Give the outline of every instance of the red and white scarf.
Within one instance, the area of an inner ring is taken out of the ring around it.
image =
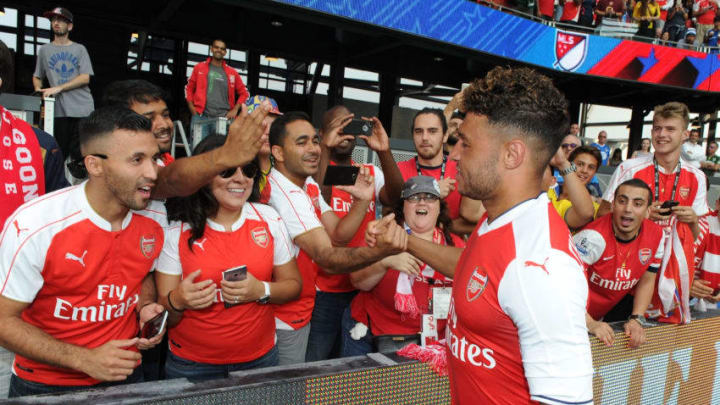
[[[4,224],[7,218],[22,204],[45,193],[45,182],[43,164],[43,155],[37,138],[31,126],[27,123],[13,116],[11,112],[0,106],[0,146],[0,161],[2,161],[2,170],[0,170],[0,214],[0,228]]]
[[[398,311],[409,316],[410,318],[415,319],[422,314],[412,289],[416,277],[411,277],[407,274],[401,272],[398,277],[396,287],[396,291],[394,296],[395,308]],[[428,265],[423,263],[421,267],[421,271],[420,276],[424,279],[444,280],[448,279]],[[435,228],[433,235],[433,243],[445,245],[445,241],[441,229]],[[406,224],[405,228],[408,233],[412,233]]]

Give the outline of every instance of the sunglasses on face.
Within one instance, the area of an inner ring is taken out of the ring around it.
[[[433,202],[439,200],[439,197],[435,195],[424,193],[418,193],[420,194],[415,194],[410,196],[406,198],[406,201],[413,202],[411,203],[416,203],[422,201],[429,202]]]
[[[244,176],[248,178],[254,178],[259,170],[257,165],[251,163],[240,168]],[[220,174],[221,177],[226,179],[231,177],[235,175],[237,168],[231,168],[223,171]]]
[[[563,143],[561,146],[562,148],[567,149],[573,149],[579,146],[577,145],[579,144],[571,143]]]

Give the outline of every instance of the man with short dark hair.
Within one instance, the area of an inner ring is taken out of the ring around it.
[[[150,276],[163,244],[164,206],[151,200],[151,192],[157,178],[156,160],[159,151],[151,131],[150,121],[125,108],[104,108],[94,112],[80,124],[80,146],[89,179],[80,185],[49,194],[21,206],[9,219],[17,227],[4,229],[0,242],[0,344],[15,353],[9,397],[61,392],[120,382],[139,382],[140,349],[150,348],[160,341],[162,333],[150,339],[136,337],[143,324],[163,311],[163,307],[155,303],[154,290]]]
[[[305,361],[319,361],[339,355],[341,339],[341,322],[343,313],[357,292],[347,274],[329,274],[320,268],[315,283],[317,291],[311,322],[311,327]],[[380,161],[381,168],[371,164],[362,164],[375,179],[375,185],[370,203],[360,226],[346,247],[363,247],[366,224],[376,218],[376,208],[379,201],[384,206],[393,207],[399,199],[403,183],[402,176],[398,169],[390,150],[389,138],[379,119],[374,117],[366,121],[373,126],[370,136],[358,135],[370,148],[377,153]],[[346,135],[341,131],[337,132],[337,127],[346,125],[354,116],[346,106],[338,105],[325,112],[320,132],[321,136],[322,155],[319,173],[324,176],[324,166],[343,166],[358,165],[351,158],[358,139],[353,135]],[[324,186],[322,191],[335,214],[341,218],[348,214],[354,201],[352,195],[335,186]],[[322,179],[316,176],[317,181],[322,184]],[[340,136],[331,136],[335,132]]]
[[[461,198],[456,188],[457,163],[443,152],[443,146],[448,137],[448,127],[442,110],[426,108],[417,112],[413,120],[411,130],[417,156],[406,161],[400,162],[397,165],[405,181],[418,175],[424,175],[437,178],[443,199],[447,202],[449,217],[453,221],[451,231],[458,234],[466,234],[471,232],[477,221],[484,211],[480,202],[472,200],[466,197]]]
[[[319,169],[321,149],[319,138],[306,113],[292,112],[276,118],[271,127],[269,137],[275,165],[268,177],[271,189],[269,203],[280,214],[297,249],[297,263],[302,277],[303,287],[299,299],[276,307],[276,326],[278,341],[279,361],[280,365],[305,362],[311,314],[313,310],[315,294],[315,280],[320,266],[327,274],[344,274],[363,268],[386,256],[397,252],[397,248],[342,247],[351,241],[365,218],[375,190],[368,168],[362,168],[354,186],[335,186],[339,190],[352,194],[352,203],[346,215],[339,219],[321,195],[319,186],[312,177]],[[348,122],[344,122],[323,133],[324,142],[331,146],[339,144],[340,132]],[[394,240],[404,243],[408,235],[402,230],[394,235]]]
[[[626,321],[624,328],[629,339],[628,343],[630,347],[636,347],[645,342],[644,323],[646,310],[652,299],[656,276],[663,260],[665,239],[662,228],[646,218],[652,199],[652,191],[641,179],[631,179],[622,183],[616,191],[612,212],[592,222],[574,236],[574,241],[581,258],[588,266],[587,273],[589,289],[589,297],[587,321],[589,331],[609,346],[614,342],[614,333],[607,322]]]
[[[225,117],[232,120],[238,115],[241,106],[249,96],[248,92],[240,76],[235,69],[227,65],[224,59],[227,52],[227,45],[222,39],[215,39],[210,46],[211,55],[206,61],[198,63],[194,68],[185,89],[188,108],[193,116],[199,115],[207,117]]]
[[[163,167],[168,165],[175,160],[170,153],[174,134],[174,127],[166,100],[166,93],[159,87],[145,80],[124,80],[114,82],[106,87],[103,98],[103,105],[122,105],[149,119],[152,123],[152,131],[158,144],[161,154],[161,160]]]
[[[700,143],[700,132],[698,128],[692,128],[688,139],[682,144],[681,154],[682,158],[690,165],[696,168],[700,168],[701,163],[704,159],[705,153],[704,149]]]
[[[76,159],[79,152],[77,144],[78,124],[80,118],[87,116],[94,110],[94,102],[89,88],[90,76],[94,75],[88,52],[84,46],[69,40],[69,34],[73,27],[73,16],[67,8],[57,7],[52,10],[44,13],[43,16],[50,19],[54,38],[51,43],[41,46],[38,52],[35,71],[32,78],[35,91],[42,93],[43,97],[55,97],[54,109],[55,119],[53,133],[65,157],[71,156]],[[51,87],[43,88],[43,81],[46,77]]]
[[[718,143],[715,141],[709,141],[707,149],[707,155],[705,161],[701,162],[701,168],[706,175],[706,176],[711,177],[715,175],[720,168],[720,156],[717,155],[718,147]]]
[[[573,246],[570,232],[541,189],[543,173],[568,127],[567,103],[550,79],[527,68],[507,68],[495,67],[485,78],[474,81],[463,94],[465,119],[460,128],[461,153],[453,154],[458,163],[458,188],[463,195],[482,201],[487,211],[464,250],[435,244],[412,236],[408,236],[408,251],[435,270],[454,280],[449,309],[446,341],[452,403],[509,403],[592,404],[592,361],[585,320],[588,289],[583,266]],[[369,224],[368,240],[372,244],[383,247],[388,246],[388,234],[402,228],[387,217]]]

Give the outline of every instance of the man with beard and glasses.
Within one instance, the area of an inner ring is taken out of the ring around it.
[[[612,206],[612,212],[587,225],[583,230],[574,236],[575,245],[582,259],[588,266],[587,272],[589,291],[589,300],[586,318],[588,331],[610,347],[614,340],[614,332],[607,322],[625,321],[624,328],[630,348],[637,347],[645,342],[644,322],[646,310],[652,299],[656,276],[661,264],[664,253],[665,236],[661,227],[647,219],[649,207],[652,200],[652,193],[648,185],[638,179],[631,179],[622,183],[617,189]]]
[[[125,106],[135,112],[148,118],[152,123],[152,131],[161,153],[159,163],[162,167],[168,165],[175,160],[170,153],[174,134],[174,127],[166,100],[166,93],[159,87],[145,80],[124,80],[114,82],[107,86],[105,90],[102,103],[104,106],[113,105]]]
[[[152,133],[150,120],[124,108],[110,107],[97,110],[80,123],[80,146],[89,179],[81,184],[41,196],[21,206],[9,219],[19,226],[6,228],[0,236],[0,344],[15,354],[9,392],[10,397],[61,392],[141,380],[139,350],[151,348],[160,341],[163,331],[151,339],[136,337],[143,324],[164,310],[155,300],[151,275],[164,240],[162,223],[166,221],[162,204],[151,200],[151,192],[157,180],[159,149]]]
[[[306,357],[306,361],[317,361],[338,356],[340,352],[342,315],[357,292],[347,274],[330,274],[320,269],[315,283],[317,288]],[[382,170],[373,164],[363,164],[375,181],[375,185],[369,205],[359,228],[347,246],[355,247],[364,245],[364,236],[366,224],[376,218],[376,207],[379,200],[384,206],[394,206],[399,199],[403,184],[402,175],[399,171],[390,150],[389,138],[380,121],[374,117],[366,121],[372,123],[372,131],[370,136],[358,135],[378,156]],[[358,139],[353,135],[347,135],[336,129],[348,123],[354,116],[345,106],[339,105],[324,112],[321,131],[322,141],[322,158],[316,179],[321,185],[327,164],[344,166],[357,165],[351,158]],[[337,187],[322,186],[323,195],[336,215],[341,218],[348,214],[353,202],[353,196]],[[331,136],[336,132],[339,136]]]
[[[269,203],[281,216],[296,247],[297,263],[302,279],[302,288],[299,299],[276,307],[275,313],[280,365],[305,362],[310,323],[316,293],[315,280],[320,267],[328,274],[344,274],[363,268],[388,255],[397,252],[395,248],[384,249],[363,247],[343,247],[350,242],[365,219],[375,191],[372,178],[367,168],[362,168],[354,186],[336,186],[338,190],[350,193],[353,202],[346,215],[340,219],[322,197],[318,184],[312,179],[319,169],[321,151],[320,140],[306,113],[290,112],[275,119],[269,133],[271,148],[275,164],[268,177],[271,188]],[[334,126],[322,135],[329,146],[339,144],[339,133],[346,124]],[[403,247],[408,236],[403,229],[390,236]]]
[[[591,351],[585,321],[588,288],[583,265],[574,247],[569,230],[541,188],[543,173],[559,146],[568,124],[567,103],[550,79],[530,69],[496,67],[482,79],[475,80],[463,93],[463,109],[466,115],[459,131],[460,141],[453,156],[457,161],[459,192],[482,202],[487,212],[463,249],[440,245],[412,236],[408,236],[408,252],[453,281],[446,337],[450,392],[454,404],[501,403],[591,404],[593,395]],[[368,244],[389,248],[387,234],[403,229],[387,217],[368,225]]]
[[[40,47],[32,80],[36,92],[41,92],[44,97],[55,97],[54,112],[55,116],[54,129],[54,135],[65,157],[78,158],[77,135],[78,130],[77,126],[80,119],[90,114],[94,109],[93,99],[89,87],[90,77],[94,74],[88,52],[83,45],[73,42],[68,37],[73,28],[73,16],[67,8],[57,7],[43,15],[50,19],[54,38],[52,42]],[[51,87],[43,87],[43,81],[46,77]]]
[[[451,231],[457,234],[467,234],[471,232],[484,210],[481,203],[466,197],[461,197],[456,188],[457,163],[443,153],[443,146],[448,136],[448,127],[442,110],[429,108],[425,108],[415,115],[411,129],[417,156],[406,161],[400,162],[397,165],[405,181],[412,177],[423,175],[434,177],[438,182],[442,196],[448,205],[449,215],[452,221]]]

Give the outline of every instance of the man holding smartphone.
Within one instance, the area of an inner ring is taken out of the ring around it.
[[[348,273],[363,268],[388,255],[396,253],[394,248],[385,249],[362,247],[355,248],[341,247],[350,242],[365,219],[372,199],[375,192],[372,179],[367,168],[362,167],[356,185],[337,187],[353,196],[353,202],[346,216],[339,218],[321,195],[319,185],[312,179],[319,169],[321,151],[320,140],[307,114],[300,112],[290,112],[275,119],[270,129],[269,137],[275,164],[268,177],[271,188],[269,203],[280,214],[297,249],[297,262],[302,278],[303,286],[299,299],[276,307],[275,313],[280,365],[304,362],[310,329],[309,324],[315,301],[315,281],[319,267],[332,274]],[[407,234],[402,230],[391,236],[402,246],[407,239]],[[337,137],[343,126],[336,126],[327,136]]]
[[[0,345],[15,353],[9,393],[10,397],[61,392],[117,383],[141,381],[139,349],[148,349],[160,342],[161,334],[150,339],[136,337],[145,323],[163,311],[163,307],[155,303],[154,286],[149,275],[161,250],[164,237],[164,206],[150,199],[158,171],[155,160],[160,153],[149,120],[125,108],[104,108],[94,112],[80,124],[80,144],[89,180],[79,185],[42,196],[21,206],[7,221],[16,225],[5,227],[0,239]]]
[[[689,164],[681,156],[683,142],[688,139],[689,109],[684,103],[670,102],[655,107],[653,121],[652,134],[653,154],[626,160],[617,167],[607,187],[598,213],[598,217],[610,212],[617,188],[624,181],[634,178],[644,181],[653,192],[653,201],[650,207],[649,219],[663,227],[667,236],[678,239],[676,246],[683,245],[684,255],[674,249],[664,252],[674,258],[666,268],[662,268],[659,274],[660,279],[652,307],[648,312],[654,316],[661,316],[660,320],[674,323],[689,322],[688,294],[693,282],[694,264],[692,258],[694,254],[692,245],[700,233],[698,218],[708,212],[706,193],[706,178],[703,172]],[[664,309],[660,308],[660,295],[665,297]],[[680,296],[680,300],[674,300],[673,296]],[[675,307],[679,309],[672,311],[667,309]],[[666,278],[672,281],[665,285]]]
[[[358,138],[362,139],[378,155],[382,169],[372,164],[362,164],[374,178],[375,185],[370,203],[359,228],[347,246],[352,247],[363,246],[366,224],[376,218],[376,208],[378,201],[391,208],[399,199],[403,183],[402,176],[390,151],[389,138],[378,118],[353,120],[369,127],[369,131],[362,131],[362,126],[357,126],[357,130],[351,129],[348,123],[355,117],[345,106],[339,105],[330,109],[323,115],[321,153],[320,173],[325,172],[329,160],[330,167],[357,165],[351,158]],[[316,281],[317,292],[311,320],[311,328],[305,361],[319,361],[339,355],[341,336],[341,321],[344,310],[351,302],[357,291],[353,286],[347,274],[330,274],[320,268]],[[353,196],[336,186],[324,187],[321,191],[335,213],[340,219],[348,214],[353,202]],[[324,179],[318,177],[315,178],[321,185]],[[344,129],[340,132],[337,128],[344,125]]]
[[[618,188],[612,207],[612,213],[599,218],[588,225],[573,237],[577,249],[582,259],[587,265],[589,296],[586,320],[589,332],[609,346],[613,344],[614,332],[607,322],[625,321],[624,329],[631,349],[645,343],[645,335],[643,322],[645,312],[652,299],[656,276],[662,262],[665,246],[665,237],[662,228],[646,218],[652,198],[652,190],[640,179],[631,179],[622,183]]]

